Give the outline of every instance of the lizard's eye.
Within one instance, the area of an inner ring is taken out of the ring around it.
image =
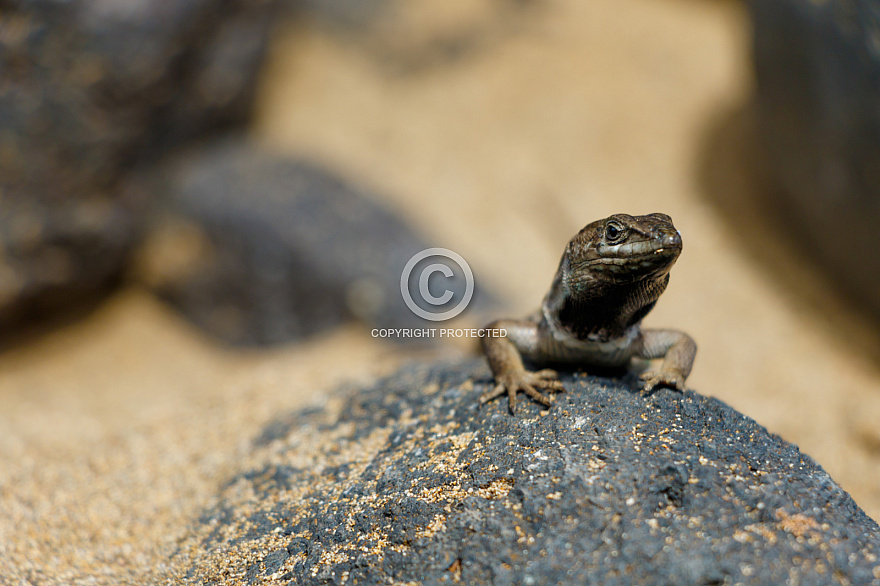
[[[605,229],[605,237],[609,242],[613,242],[619,239],[623,235],[623,230],[615,223],[609,223]]]

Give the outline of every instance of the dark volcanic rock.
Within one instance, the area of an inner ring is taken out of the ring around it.
[[[254,83],[267,41],[272,2],[261,0],[75,0],[62,2],[0,1],[0,238],[0,330],[7,333],[11,325],[44,312],[80,302],[84,296],[97,294],[118,276],[140,228],[142,213],[138,198],[123,196],[122,186],[131,170],[145,168],[182,143],[243,122],[249,114]]]
[[[173,166],[159,190],[169,197],[168,213],[147,246],[146,277],[160,294],[196,324],[229,344],[266,344],[290,341],[352,318],[360,318],[376,328],[426,328],[437,324],[418,318],[404,303],[400,287],[401,274],[411,256],[431,246],[398,216],[382,206],[374,196],[313,165],[267,152],[246,140],[230,140],[205,149]],[[450,305],[461,300],[467,284],[459,270],[449,279],[443,279],[443,288],[454,292]],[[490,297],[477,288],[469,310],[484,308]]]
[[[187,149],[207,144],[247,123],[274,15],[280,5],[297,5],[355,25],[381,21],[385,0],[304,3],[293,0],[72,0],[61,2],[0,1],[0,337],[15,332],[15,328],[89,306],[120,280],[145,233],[164,192],[155,188],[155,172]],[[166,185],[184,219],[150,241],[177,234],[168,241],[184,245],[158,274],[163,294],[196,323],[225,340],[242,345],[289,341],[356,315],[381,328],[429,326],[403,306],[397,285],[401,270],[412,254],[428,247],[401,220],[322,170],[256,153],[230,152],[227,144],[183,165],[181,175]],[[407,24],[376,34],[377,39],[399,38]],[[460,299],[464,284],[459,277],[445,282]]]
[[[824,269],[836,286],[862,305],[880,323],[880,196],[880,13],[880,4],[873,0],[831,0],[820,2],[805,0],[749,1],[754,27],[754,56],[757,78],[756,105],[761,136],[778,190],[771,194],[781,211],[780,219],[794,234],[800,250]]]
[[[367,584],[460,582],[470,584],[779,584],[880,583],[880,529],[816,463],[792,446],[718,400],[663,390],[647,398],[634,390],[635,378],[605,379],[578,374],[563,377],[568,390],[549,411],[524,401],[519,418],[509,415],[505,400],[478,407],[477,398],[491,383],[481,360],[454,364],[410,367],[366,390],[336,393],[322,409],[296,413],[276,420],[256,442],[255,468],[232,479],[177,551],[172,563],[185,583],[238,584]]]

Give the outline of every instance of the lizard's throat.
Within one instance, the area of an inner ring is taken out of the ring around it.
[[[606,341],[622,336],[628,329],[637,324],[649,313],[668,284],[669,277],[668,273],[656,279],[639,280],[633,283],[609,285],[597,288],[593,285],[588,296],[582,296],[571,290],[556,307],[555,318],[558,326],[569,332],[578,339]]]

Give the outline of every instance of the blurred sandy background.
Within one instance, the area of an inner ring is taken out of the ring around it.
[[[740,244],[736,231],[751,230],[762,240],[774,229],[747,215],[731,219],[704,177],[726,141],[724,123],[747,103],[751,90],[748,22],[740,4],[718,0],[618,0],[521,2],[457,1],[395,4],[366,31],[353,31],[306,18],[279,29],[262,87],[256,137],[278,150],[315,160],[387,197],[389,204],[438,242],[466,257],[479,279],[510,298],[516,313],[529,313],[542,300],[567,239],[586,223],[615,212],[671,214],[684,237],[684,250],[669,287],[645,325],[686,329],[701,346],[689,386],[730,404],[812,455],[874,519],[880,518],[880,369],[874,360],[878,339],[832,298],[809,270],[796,268],[783,280]],[[235,352],[216,347],[147,294],[133,289],[121,292],[89,318],[0,356],[0,583],[140,583],[162,573],[161,562],[189,521],[242,460],[260,426],[276,413],[320,400],[321,394],[343,381],[365,381],[414,356],[372,339],[367,329],[355,324],[298,345],[269,351]],[[785,265],[787,251],[775,248],[767,253]]]

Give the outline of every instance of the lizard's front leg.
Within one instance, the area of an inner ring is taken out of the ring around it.
[[[657,386],[666,386],[681,391],[685,390],[685,380],[690,373],[693,365],[697,349],[695,341],[687,334],[678,330],[666,329],[650,329],[642,331],[642,346],[637,356],[647,359],[664,358],[660,371],[651,371],[644,373],[641,377],[644,381],[644,391],[650,391]]]
[[[516,413],[516,393],[522,391],[548,407],[552,402],[548,396],[538,390],[551,391],[565,391],[562,383],[557,380],[557,373],[549,369],[533,372],[525,369],[522,359],[522,353],[534,353],[538,338],[538,324],[529,321],[513,320],[500,320],[488,325],[487,329],[507,331],[507,337],[482,337],[481,343],[496,382],[495,388],[481,396],[480,402],[484,403],[507,392],[509,400],[509,407],[512,414]]]

